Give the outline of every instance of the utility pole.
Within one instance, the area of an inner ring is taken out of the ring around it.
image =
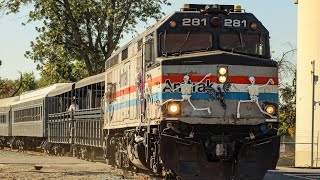
[[[315,75],[315,62],[314,59],[311,63],[312,65],[312,69],[311,73],[312,77],[312,126],[311,143],[311,168],[315,167],[313,166],[314,160],[313,161],[314,149],[314,117],[315,105],[316,103],[314,97],[315,99],[315,87],[316,83],[318,80],[318,76]]]

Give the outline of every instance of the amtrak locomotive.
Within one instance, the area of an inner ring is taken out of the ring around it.
[[[203,5],[187,4],[179,11],[166,17],[116,51],[106,62],[106,72],[99,75],[90,77],[75,83],[61,84],[50,90],[43,98],[44,109],[39,108],[41,119],[44,123],[42,127],[43,137],[34,139],[31,132],[7,135],[6,141],[14,145],[15,140],[20,142],[17,146],[25,145],[24,141],[41,142],[41,147],[50,153],[56,154],[70,152],[76,157],[93,160],[95,156],[103,155],[107,163],[113,164],[121,168],[143,169],[165,177],[171,176],[184,179],[262,179],[267,171],[275,168],[279,156],[278,117],[278,64],[270,58],[269,32],[253,14],[245,12],[240,6],[222,5]],[[19,107],[19,100],[11,106],[7,104],[6,114],[11,114],[13,124],[25,123],[15,120],[15,107]],[[79,110],[66,111],[73,98],[79,106]],[[28,119],[36,124],[38,118]],[[15,132],[15,125],[10,132]]]

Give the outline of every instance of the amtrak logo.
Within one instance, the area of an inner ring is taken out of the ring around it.
[[[213,85],[215,84],[210,81],[210,79],[207,79],[205,83],[204,82],[196,83],[192,83],[189,79],[188,84],[189,84],[193,86],[192,88],[192,92],[207,92],[207,89],[214,89]],[[166,86],[163,88],[163,92],[172,92],[172,89],[177,89],[182,84],[178,82],[176,82],[172,83],[168,78],[165,82]],[[178,92],[181,92],[181,88],[180,88],[176,91]]]
[[[211,98],[219,100],[221,105],[225,110],[226,106],[224,98],[226,94],[230,89],[231,85],[230,80],[229,80],[221,86],[219,84],[215,90],[214,85],[217,83],[211,83],[210,79],[205,79],[211,76],[211,73],[208,73],[200,82],[194,83],[193,83],[189,80],[189,76],[185,75],[183,78],[183,82],[179,83],[173,83],[169,80],[166,80],[166,85],[164,89],[163,88],[163,92],[180,92],[182,95],[182,99],[180,100],[169,99],[168,101],[164,102],[161,106],[171,101],[184,101],[184,100],[188,101],[193,108],[194,110],[198,111],[207,110],[210,115],[211,112],[209,107],[205,108],[198,108],[194,107],[191,101],[191,97],[193,92],[204,92],[210,95]],[[205,83],[202,81],[206,80],[206,82]]]
[[[207,78],[211,76],[211,73],[209,73],[199,82],[195,84],[191,84],[189,79],[190,79],[189,75],[185,75],[183,78],[183,82],[177,87],[172,89],[172,87],[169,87],[169,88],[171,92],[175,92],[179,90],[180,90],[182,98],[183,99],[170,99],[161,104],[160,108],[161,107],[167,103],[169,102],[176,101],[182,102],[183,101],[188,101],[189,103],[192,107],[194,111],[207,111],[210,115],[211,113],[211,111],[209,107],[203,108],[199,108],[195,107],[191,101],[192,92],[193,88],[200,84],[201,83]]]

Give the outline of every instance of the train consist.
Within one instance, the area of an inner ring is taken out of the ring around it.
[[[5,143],[17,148],[35,148],[39,146],[50,153],[59,155],[69,151],[76,157],[93,160],[96,156],[103,155],[107,163],[113,164],[121,168],[136,168],[150,171],[158,175],[179,177],[183,179],[262,179],[268,169],[275,168],[279,155],[279,139],[277,135],[278,123],[277,115],[278,107],[278,72],[277,63],[270,58],[269,32],[255,16],[242,10],[240,6],[220,5],[196,5],[190,4],[163,19],[119,49],[106,61],[106,72],[87,78],[75,83],[57,84],[41,89],[25,93],[17,97],[0,100],[0,135]],[[68,108],[74,100],[73,109]]]

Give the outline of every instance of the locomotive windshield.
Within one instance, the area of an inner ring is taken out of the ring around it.
[[[161,52],[165,54],[169,54],[194,51],[207,50],[211,48],[213,44],[213,40],[212,35],[210,32],[194,32],[188,31],[190,32],[165,32],[160,35],[160,44]]]
[[[249,34],[235,33],[233,34],[220,34],[219,39],[219,45],[222,50],[226,50],[229,51],[242,53],[252,55],[256,55],[260,56],[266,54],[265,43],[265,39],[259,35],[257,34]]]

